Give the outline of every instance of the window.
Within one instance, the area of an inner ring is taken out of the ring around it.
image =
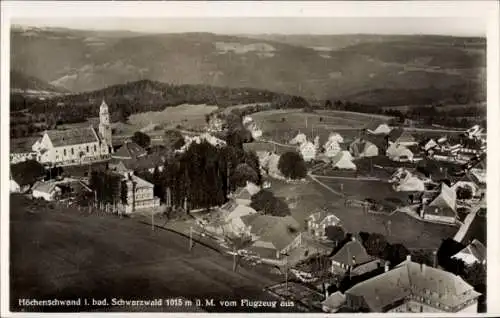
[[[89,151],[89,146],[87,144],[86,149],[87,154]]]
[[[97,150],[97,148],[95,144],[94,145],[94,152],[98,151]]]
[[[74,155],[74,148],[71,148],[71,154]]]
[[[67,156],[67,152],[65,148],[64,151],[64,156]]]

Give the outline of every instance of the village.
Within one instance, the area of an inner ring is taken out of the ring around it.
[[[217,165],[216,175],[222,175],[221,187],[206,193],[202,203],[194,204],[189,187],[176,181],[160,181],[179,177],[169,175],[169,161],[190,153],[196,158],[196,149],[206,149],[216,157],[229,146],[230,141],[220,136],[225,129],[224,117],[217,113],[208,118],[205,132],[178,130],[170,133],[174,141],[167,143],[165,135],[159,138],[140,132],[126,138],[118,145],[114,136],[107,103],[103,100],[99,109],[98,126],[46,131],[33,143],[11,148],[10,194],[48,202],[87,213],[135,219],[148,225],[143,231],[155,231],[166,228],[187,238],[189,252],[201,244],[219,250],[232,260],[234,272],[243,267],[271,276],[279,282],[265,287],[266,293],[282,300],[292,301],[304,311],[345,312],[477,312],[485,292],[467,281],[467,274],[487,265],[484,238],[476,237],[471,228],[486,214],[486,135],[479,125],[452,135],[439,131],[431,137],[414,130],[379,120],[346,133],[341,129],[315,130],[306,114],[305,124],[286,140],[274,137],[272,130],[264,129],[258,113],[239,115],[239,124],[252,136],[242,144],[242,154],[234,167]],[[415,239],[415,235],[402,233],[407,230],[426,237]],[[209,157],[199,160],[209,166]],[[456,271],[458,262],[462,271]]]

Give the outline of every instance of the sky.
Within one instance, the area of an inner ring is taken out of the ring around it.
[[[371,17],[355,18],[345,18],[341,17],[331,18],[318,17],[286,18],[282,17],[272,18],[205,18],[90,18],[32,18],[28,19],[12,18],[11,23],[25,26],[48,27],[60,27],[89,30],[124,30],[149,33],[172,33],[195,32],[208,32],[220,34],[352,34],[360,33],[369,34],[428,34],[462,36],[485,36],[487,27],[484,19],[477,18],[453,17],[441,17],[437,18],[431,17],[393,17],[375,18]]]

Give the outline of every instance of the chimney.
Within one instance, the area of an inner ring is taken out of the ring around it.
[[[409,253],[406,257],[406,261],[411,261],[411,256]]]
[[[437,262],[438,264],[437,259],[437,252],[435,249],[432,254],[433,254],[433,267],[436,268],[437,268],[438,265]]]

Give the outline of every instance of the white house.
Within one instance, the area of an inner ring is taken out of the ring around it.
[[[103,99],[100,109],[100,122],[98,131],[92,127],[70,129],[64,130],[53,130],[45,131],[41,139],[34,143],[32,149],[36,153],[37,161],[44,164],[49,163],[62,166],[86,163],[109,159],[110,152],[112,151],[111,127],[110,127],[108,107]]]
[[[463,260],[465,264],[469,265],[473,265],[475,263],[486,264],[486,248],[481,242],[476,239],[474,239],[470,244],[456,254],[451,258]]]
[[[32,190],[32,196],[35,198],[42,198],[46,200],[47,201],[52,201],[61,193],[61,189],[53,182],[38,182],[33,185]]]
[[[402,168],[398,168],[398,170],[394,173],[389,182],[393,184],[394,190],[400,192],[421,192],[425,191],[425,185],[424,181],[417,177],[413,175],[407,170]]]
[[[413,155],[412,151],[405,146],[399,144],[393,143],[392,142],[386,152],[386,153],[389,158],[394,161],[405,162],[409,162],[413,161],[413,159],[414,155]]]
[[[347,151],[340,151],[336,156],[332,158],[332,166],[335,168],[345,170],[356,170],[356,165],[352,162],[352,158],[351,154]]]
[[[293,139],[291,139],[289,143],[293,145],[300,145],[306,142],[307,141],[307,137],[306,135],[302,133],[298,133]]]
[[[314,159],[316,158],[316,152],[317,148],[316,147],[312,142],[307,141],[299,145],[299,151],[303,158],[305,162],[309,162]]]

